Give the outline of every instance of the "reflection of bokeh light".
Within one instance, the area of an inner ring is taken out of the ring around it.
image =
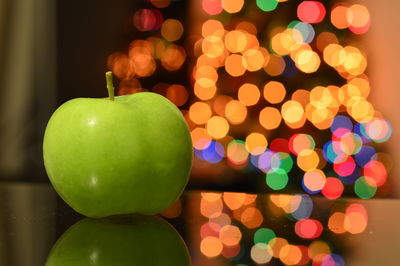
[[[224,192],[223,195],[223,199],[225,203],[231,210],[235,210],[240,208],[241,207],[242,207],[245,202],[246,198],[246,194],[244,193],[238,193],[228,192]]]
[[[252,207],[248,207],[242,212],[241,219],[242,224],[244,225],[248,228],[255,228],[259,227],[262,223],[263,221],[263,217],[260,211],[256,208]]]
[[[217,216],[216,217],[214,216],[209,218],[209,220],[210,222],[219,224],[222,227],[226,226],[231,224],[231,219],[229,215],[223,212],[222,212]]]
[[[268,263],[271,259],[272,257],[270,249],[268,245],[263,243],[257,243],[251,247],[250,256],[253,261],[258,264],[263,264]]]
[[[303,194],[305,195],[296,195],[291,198],[290,203],[290,209],[289,209],[291,216],[297,220],[305,219],[309,218],[312,212],[313,208],[313,202],[309,195]]]
[[[219,237],[219,232],[221,228],[221,226],[217,223],[212,222],[208,222],[204,224],[203,224],[200,229],[200,236],[203,238],[205,238],[209,236],[218,237]]]
[[[224,246],[223,250],[221,254],[226,258],[233,258],[240,255],[241,250],[242,250],[240,245],[238,243],[237,245],[231,246]]]
[[[242,236],[241,232],[237,226],[231,225],[224,225],[219,232],[219,237],[222,243],[227,246],[233,246],[237,245],[240,241],[242,237]]]
[[[312,239],[317,238],[321,235],[323,228],[322,224],[317,220],[313,219],[304,219],[296,222],[295,227],[295,231],[298,236],[302,238],[308,239]]]
[[[340,212],[334,212],[330,217],[328,221],[328,228],[333,232],[336,234],[341,234],[346,232],[346,230],[344,227],[344,222],[346,217],[344,213]]]
[[[361,233],[365,230],[367,225],[368,219],[367,213],[365,208],[363,205],[354,203],[355,204],[350,204],[346,209],[345,217],[344,222],[344,229],[350,233],[353,234],[357,234]]]
[[[209,218],[218,217],[222,212],[223,205],[222,201],[220,197],[222,195],[215,193],[203,193],[200,205],[200,211],[202,215]]]
[[[162,216],[170,219],[179,217],[181,215],[182,211],[182,206],[181,199],[178,199],[169,207],[161,213]]]
[[[313,201],[309,195],[291,195],[273,194],[269,196],[270,202],[295,219],[293,229],[298,238],[313,241],[307,246],[290,243],[288,239],[277,236],[276,231],[264,225],[264,217],[256,206],[256,195],[241,193],[229,192],[221,193],[201,192],[200,212],[208,219],[199,227],[200,243],[200,252],[207,257],[212,258],[220,255],[228,259],[236,260],[244,258],[247,245],[248,237],[252,236],[253,241],[248,254],[254,263],[261,264],[268,263],[275,258],[285,265],[305,265],[309,264],[318,265],[344,265],[344,260],[342,256],[332,252],[335,248],[326,240],[318,239],[326,228],[335,234],[359,234],[366,231],[368,220],[367,209],[360,203],[348,203],[341,207],[342,211],[338,211],[339,204],[335,203],[334,211],[328,216],[325,228],[321,220],[310,218],[313,206]],[[211,211],[202,211],[207,203]],[[285,217],[271,209],[270,210],[278,216]],[[286,223],[280,223],[284,228],[288,228]],[[326,209],[322,204],[320,208]],[[241,223],[243,227],[236,223]]]
[[[207,237],[202,239],[200,245],[200,249],[203,254],[208,257],[215,257],[221,254],[223,247],[223,245],[220,240],[216,237],[209,236]]]

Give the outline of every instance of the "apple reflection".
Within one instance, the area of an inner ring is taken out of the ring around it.
[[[190,265],[190,258],[186,245],[180,236],[173,227],[161,218],[149,216],[135,216],[133,217],[123,217],[103,219],[94,219],[86,218],[81,220],[69,228],[59,239],[53,247],[47,259],[46,266],[107,265],[164,265],[162,266]]]

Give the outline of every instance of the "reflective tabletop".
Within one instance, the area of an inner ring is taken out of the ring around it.
[[[0,187],[0,264],[5,266],[46,265],[186,265],[191,264],[196,266],[211,265],[355,265],[400,265],[400,230],[398,226],[400,207],[400,199],[379,199],[363,200],[347,198],[336,200],[328,200],[321,197],[302,194],[291,195],[283,194],[259,194],[213,191],[186,191],[176,203],[160,215],[149,217],[129,215],[97,219],[85,218],[74,211],[61,200],[50,185],[46,183],[19,183],[1,182]]]

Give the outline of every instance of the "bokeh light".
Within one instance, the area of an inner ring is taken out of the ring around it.
[[[241,103],[247,106],[251,106],[256,105],[260,98],[260,92],[257,86],[253,84],[249,83],[244,83],[238,90],[238,98]]]
[[[326,180],[325,184],[321,192],[326,198],[331,199],[335,199],[340,198],[344,190],[344,186],[340,179],[333,177],[328,177]]]
[[[245,119],[247,115],[247,109],[245,105],[240,101],[235,100],[231,100],[226,104],[225,109],[225,115],[228,120],[231,124],[238,124],[242,123]]]
[[[161,12],[157,9],[139,9],[141,10],[136,11],[133,17],[133,23],[136,28],[140,31],[151,31],[156,30],[160,27],[163,20],[163,17]]]
[[[279,1],[277,0],[256,0],[257,6],[262,10],[267,12],[275,10],[277,8]]]
[[[221,0],[221,3],[222,7],[226,12],[231,13],[235,13],[239,12],[242,8],[244,4],[244,0]]]
[[[189,112],[189,116],[192,121],[197,124],[200,125],[207,123],[207,122],[211,117],[212,113],[211,108],[207,103],[201,102],[194,102],[190,107]]]
[[[229,125],[226,119],[222,117],[218,116],[213,116],[208,120],[206,125],[207,131],[210,135],[211,136],[216,139],[220,139],[226,136],[229,130]]]
[[[247,151],[253,155],[259,155],[263,153],[266,149],[267,148],[268,142],[265,136],[264,135],[259,133],[253,132],[246,137],[245,144]]]
[[[373,93],[369,78],[369,62],[366,51],[355,36],[368,32],[371,25],[371,13],[363,3],[336,1],[332,2],[316,1],[257,0],[252,3],[242,0],[199,0],[200,15],[194,14],[184,18],[170,11],[180,5],[174,0],[148,0],[148,7],[133,11],[129,26],[144,39],[134,39],[120,52],[109,54],[106,65],[119,79],[118,95],[149,91],[163,95],[180,109],[189,127],[195,155],[194,168],[197,181],[211,182],[218,187],[227,185],[252,184],[261,191],[279,191],[310,194],[321,193],[326,199],[335,200],[344,196],[356,196],[362,199],[389,194],[389,172],[392,166],[388,154],[380,152],[379,144],[388,141],[393,132],[392,126],[375,107],[369,97]],[[202,239],[215,237],[207,240],[216,247],[215,253],[205,249],[202,253],[210,257],[221,256],[233,259],[246,253],[242,246],[220,232],[223,227],[230,233],[235,227],[225,209],[235,212],[234,216],[245,228],[256,228],[263,223],[263,214],[253,203],[246,205],[246,195],[224,194],[223,199],[209,200],[211,193],[202,200],[201,214],[214,224],[213,231],[205,225]],[[331,253],[328,243],[315,241],[309,247],[287,242],[284,238],[277,238],[276,243],[255,243],[252,253],[267,251],[264,256],[254,255],[253,260],[271,260],[272,256],[287,264],[315,263],[319,265],[343,262],[339,255]],[[307,194],[298,194],[288,197],[279,197],[277,208],[291,219],[297,221],[299,237],[309,239],[314,229],[319,227],[312,219],[313,202]],[[327,229],[335,233],[358,232],[351,221],[358,221],[357,214],[348,215],[339,210],[332,213]],[[205,178],[209,173],[219,178]],[[256,177],[239,179],[243,175]]]
[[[280,168],[277,168],[272,171],[268,172],[266,176],[266,182],[269,187],[274,190],[280,190],[286,187],[287,184],[289,179],[287,173],[287,172]]]
[[[281,82],[275,81],[270,81],[264,85],[263,94],[264,98],[270,103],[272,104],[276,104],[282,102],[286,95],[286,90],[284,86]]]
[[[325,185],[326,181],[326,177],[323,171],[322,171],[318,169],[313,169],[315,170],[310,170],[305,173],[303,179],[303,184],[306,189],[309,193],[316,193],[322,190]]]
[[[324,19],[326,12],[324,5],[321,2],[317,1],[303,1],[298,5],[297,10],[297,14],[298,18],[304,22],[309,23],[318,23],[322,21]]]
[[[205,12],[210,15],[216,15],[222,12],[223,8],[222,7],[221,0],[202,0],[202,7]]]
[[[262,109],[259,115],[259,122],[264,128],[269,130],[276,129],[280,124],[282,119],[281,114],[278,109],[277,109],[273,107],[264,107],[266,108]]]

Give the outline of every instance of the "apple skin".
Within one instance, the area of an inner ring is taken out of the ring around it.
[[[178,198],[187,184],[192,162],[192,146],[190,134],[186,123],[179,109],[171,102],[159,94],[148,92],[143,92],[129,95],[116,97],[114,101],[107,98],[94,99],[90,98],[79,98],[68,101],[59,107],[49,120],[44,137],[43,148],[44,164],[51,183],[62,199],[78,212],[89,217],[103,217],[112,215],[132,213],[155,214],[164,210]]]
[[[176,230],[161,218],[151,217],[136,217],[129,221],[117,223],[107,220],[86,218],[76,223],[62,235],[53,247],[47,259],[46,266],[80,266],[78,265],[107,266],[113,265],[117,266],[130,265],[144,266],[142,265],[157,266],[188,266],[191,264],[188,250],[184,242]]]

